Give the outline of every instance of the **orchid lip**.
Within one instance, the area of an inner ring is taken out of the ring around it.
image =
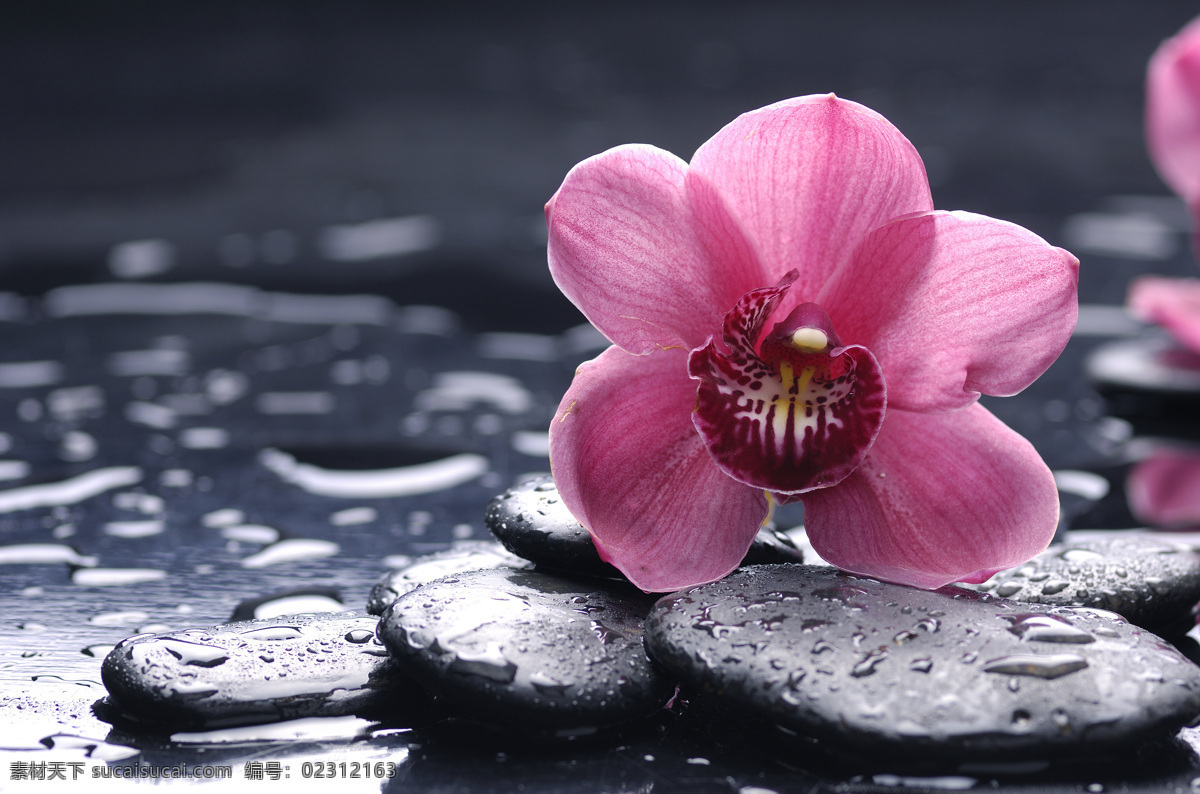
[[[689,374],[700,382],[693,421],[718,467],[740,482],[783,495],[796,494],[837,484],[856,468],[868,452],[881,425],[886,404],[886,391],[881,370],[870,350],[858,345],[842,346],[827,313],[815,303],[800,304],[764,338],[756,351],[752,341],[759,336],[767,317],[788,291],[791,282],[786,279],[779,286],[749,292],[726,316],[724,340],[729,352],[722,352],[712,340],[689,356]]]

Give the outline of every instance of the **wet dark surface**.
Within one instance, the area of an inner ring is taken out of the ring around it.
[[[254,762],[327,786],[317,762],[391,764],[389,781],[334,767],[331,778],[357,790],[472,792],[890,791],[900,786],[1011,791],[1189,791],[1200,777],[1198,732],[1094,762],[1028,768],[891,768],[761,732],[687,702],[616,734],[554,746],[443,721],[430,725],[348,718],[203,733],[162,733],[112,725],[99,672],[103,656],[124,637],[290,612],[365,608],[371,588],[391,566],[464,540],[483,540],[486,504],[525,474],[547,470],[545,429],[576,365],[603,348],[546,274],[542,207],[573,163],[617,143],[647,141],[685,156],[736,114],[796,94],[832,91],[880,110],[914,141],[927,163],[937,207],[978,211],[1020,223],[1081,257],[1081,326],[1058,364],[1021,396],[985,403],[1033,442],[1060,477],[1065,523],[1088,530],[1132,527],[1119,487],[1143,425],[1116,418],[1083,375],[1083,359],[1098,346],[1142,332],[1114,311],[1134,274],[1194,275],[1185,211],[1156,177],[1142,148],[1142,80],[1148,55],[1196,11],[1190,3],[1010,3],[991,11],[941,5],[610,4],[586,13],[536,3],[515,12],[468,5],[440,11],[387,4],[209,4],[184,12],[133,2],[103,11],[69,5],[4,16],[0,46],[0,400],[0,779],[8,786],[12,762],[69,761],[95,766],[228,764],[239,781]],[[776,514],[782,529],[802,521],[794,505]]]

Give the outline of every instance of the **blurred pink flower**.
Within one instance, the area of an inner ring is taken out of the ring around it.
[[[1175,340],[1190,350],[1200,353],[1200,279],[1178,279],[1152,275],[1138,277],[1131,282],[1127,294],[1126,304],[1129,312],[1139,319],[1164,327]]]
[[[1200,209],[1200,64],[1200,17],[1173,37],[1162,43],[1149,61],[1146,84],[1146,137],[1151,158],[1164,181],[1189,204],[1194,219]],[[1133,280],[1127,294],[1126,306],[1130,312],[1141,320],[1163,326],[1180,344],[1200,353],[1200,279],[1170,279],[1154,275]]]
[[[1163,179],[1180,196],[1193,205],[1200,196],[1200,17],[1160,45],[1149,62],[1146,85],[1146,131],[1148,147],[1153,161]]]
[[[883,117],[860,105],[828,95],[797,98],[744,114],[700,147],[690,164],[649,145],[620,146],[577,164],[547,206],[549,268],[559,287],[615,345],[578,369],[550,430],[552,469],[564,503],[591,533],[601,554],[646,591],[667,591],[718,579],[737,567],[768,511],[767,492],[783,501],[802,500],[809,539],[822,557],[845,570],[930,589],[958,580],[979,582],[1042,551],[1054,533],[1059,503],[1051,474],[1031,445],[976,402],[979,394],[1010,395],[1030,384],[1062,351],[1076,320],[1078,262],[1021,227],[977,215],[934,211],[923,164],[911,143]]]
[[[1126,493],[1131,513],[1138,520],[1152,527],[1173,528],[1192,528],[1200,526],[1200,452],[1162,447],[1140,461],[1131,469],[1126,481]]]

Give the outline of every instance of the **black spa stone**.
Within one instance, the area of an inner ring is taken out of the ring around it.
[[[1095,349],[1086,360],[1085,373],[1108,404],[1108,414],[1130,421],[1138,435],[1166,435],[1191,439],[1200,438],[1200,420],[1195,409],[1195,401],[1200,392],[1200,355],[1181,346],[1164,332],[1156,331],[1143,336],[1111,342]]]
[[[426,584],[401,597],[384,612],[377,633],[404,670],[471,719],[490,724],[516,725],[533,731],[581,733],[634,720],[658,710],[674,692],[673,682],[663,676],[648,658],[642,645],[643,619],[654,599],[624,583],[590,579],[573,579],[537,571],[496,569],[470,572]]]
[[[547,474],[528,478],[493,499],[486,512],[485,523],[499,541],[511,552],[544,568],[598,576],[622,576],[617,569],[601,559],[586,529],[575,519],[562,502],[552,477]],[[758,533],[745,559],[744,564],[802,562],[802,553],[784,533],[772,528],[763,528]]]
[[[417,586],[459,572],[501,567],[510,568],[530,567],[528,562],[512,554],[496,541],[466,541],[446,550],[415,558],[411,563],[404,567],[387,573],[374,585],[369,595],[366,610],[369,614],[380,615],[388,605]]]
[[[1186,546],[1144,536],[1114,533],[1112,537],[1055,545],[1023,565],[1000,572],[986,583],[967,587],[1021,602],[1100,608],[1118,613],[1133,623],[1161,636],[1174,636],[1186,633],[1195,623],[1194,607],[1200,602],[1200,554]]]
[[[663,597],[646,620],[646,646],[653,658],[689,686],[729,707],[848,752],[910,759],[1002,759],[1009,762],[1122,748],[1172,734],[1200,715],[1200,670],[1166,642],[1110,613],[1020,603],[950,587],[932,593],[810,566],[760,566],[742,569],[723,580]]]
[[[353,614],[309,614],[233,623],[173,633],[134,636],[122,641],[104,659],[101,676],[117,708],[128,717],[177,729],[215,728],[308,717],[341,716],[350,714],[399,716],[406,711],[428,708],[428,697],[418,686],[402,675],[375,636],[376,618]]]

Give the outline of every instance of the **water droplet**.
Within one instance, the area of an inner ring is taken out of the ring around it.
[[[1088,667],[1088,663],[1083,657],[1073,654],[1038,655],[1032,654],[1013,654],[988,661],[982,669],[987,672],[1019,676],[1036,677],[1051,680],[1070,674]]]
[[[214,667],[225,662],[229,659],[229,654],[225,649],[213,646],[170,639],[161,639],[148,644],[161,647],[183,664],[204,667]]]
[[[1172,591],[1169,583],[1160,578],[1154,577],[1145,578],[1145,583],[1150,587],[1153,592],[1159,595],[1167,595]]]
[[[501,683],[511,683],[515,677],[518,666],[503,657],[499,643],[489,643],[484,649],[474,652],[457,651],[447,668],[452,672],[476,675]]]
[[[932,659],[928,657],[920,657],[912,660],[909,665],[909,669],[916,672],[927,673],[932,669],[933,663]]]
[[[368,642],[374,638],[374,633],[365,629],[356,629],[347,633],[344,638],[347,641],[354,644],[363,644]]]
[[[1071,722],[1069,716],[1060,709],[1055,709],[1051,714],[1051,720],[1058,729],[1061,734],[1068,734],[1071,732]]]
[[[572,686],[572,682],[558,680],[541,671],[536,671],[530,675],[529,680],[533,687],[538,691],[542,693],[556,695],[561,695]]]
[[[871,651],[852,668],[851,672],[851,676],[857,678],[869,676],[875,672],[878,665],[888,658],[887,650],[882,648]]]
[[[1014,582],[1007,582],[996,588],[995,593],[998,596],[1007,598],[1015,595],[1021,591],[1024,587],[1024,583]]]
[[[591,621],[590,627],[600,641],[602,645],[608,645],[623,639],[624,635],[620,632],[609,627],[597,621]],[[716,637],[716,633],[712,636]],[[732,629],[733,627],[726,627]]]
[[[1063,619],[1043,614],[1029,614],[1009,617],[1005,618],[1014,622],[1008,630],[1025,641],[1082,644],[1094,642],[1095,638],[1087,632],[1072,625]]]
[[[1043,586],[1041,591],[1043,595],[1056,595],[1069,587],[1070,583],[1066,581],[1057,579],[1046,582]]]
[[[693,627],[707,632],[715,639],[721,640],[728,637],[736,632],[741,630],[742,626],[734,626],[718,623],[714,620],[709,618],[702,618],[697,620],[693,623]]]
[[[869,595],[867,590],[849,585],[838,585],[838,586],[816,590],[812,591],[815,597],[827,600],[835,600],[847,604],[857,596]]]
[[[827,651],[832,652],[836,650],[833,644],[825,640],[819,640],[814,644],[811,652],[815,655],[818,655]]]
[[[931,616],[923,619],[917,622],[914,628],[923,630],[931,634],[936,633],[940,628],[940,621],[935,617],[933,617],[931,612]]]
[[[302,632],[296,627],[286,626],[272,626],[262,628],[249,630],[242,632],[240,636],[253,640],[260,641],[279,641],[297,639],[303,636]]]
[[[892,641],[897,645],[902,645],[912,640],[917,639],[918,635],[911,631],[905,630],[896,634]]]
[[[1083,562],[1092,562],[1099,561],[1104,559],[1104,555],[1097,552],[1084,549],[1074,548],[1070,548],[1060,552],[1059,557],[1065,561],[1078,563]]]

